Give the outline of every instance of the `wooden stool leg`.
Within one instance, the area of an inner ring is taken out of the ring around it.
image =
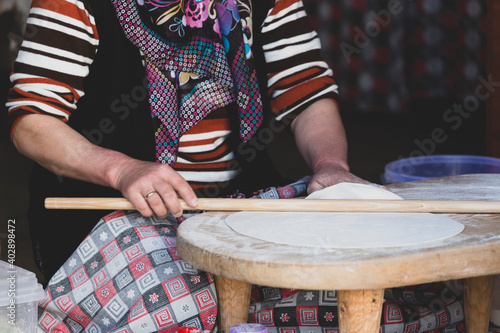
[[[337,291],[338,297],[339,324],[341,333],[378,333],[380,329],[380,324],[384,299],[384,289],[380,289],[378,290],[357,290]]]
[[[484,333],[488,332],[489,325],[493,285],[494,283],[494,275],[488,276],[475,277],[466,279],[466,287],[464,295],[464,304],[466,332],[471,333]]]
[[[229,332],[229,328],[235,324],[246,323],[248,320],[248,315],[250,302],[251,284],[218,276],[215,276],[215,281],[219,305],[218,306],[219,328],[220,332],[225,333]]]

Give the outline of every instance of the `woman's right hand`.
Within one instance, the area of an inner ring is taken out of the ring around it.
[[[165,217],[169,211],[176,217],[182,216],[182,209],[178,197],[182,197],[189,206],[195,207],[197,204],[197,197],[187,181],[174,170],[167,165],[137,160],[129,158],[123,162],[116,177],[116,183],[115,187],[131,202],[142,215],[148,217],[154,215],[161,217]]]

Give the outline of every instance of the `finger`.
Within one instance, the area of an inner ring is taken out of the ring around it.
[[[313,181],[311,181],[307,189],[307,193],[310,194],[316,191],[320,190],[324,188],[324,186],[323,186],[317,182]]]
[[[355,176],[354,177],[346,179],[346,182],[357,183],[369,185],[373,185],[374,184],[370,182]]]
[[[182,214],[182,208],[177,195],[173,188],[169,185],[165,185],[161,186],[162,185],[157,184],[158,192],[159,196],[162,201],[162,203],[174,217],[180,217]]]
[[[134,206],[140,214],[146,217],[149,217],[153,215],[153,212],[149,204],[143,196],[139,193],[136,194],[129,197],[125,196]]]
[[[145,196],[145,198],[147,202],[156,216],[163,218],[167,216],[168,212],[168,211],[163,201],[161,196],[156,191],[152,191]]]
[[[198,203],[197,197],[193,190],[187,181],[181,176],[176,172],[170,179],[170,184],[181,198],[182,197],[187,204],[192,207],[195,207]]]

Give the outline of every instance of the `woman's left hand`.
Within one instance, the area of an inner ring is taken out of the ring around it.
[[[308,195],[316,191],[339,183],[344,182],[367,184],[373,184],[356,176],[347,170],[344,166],[337,164],[331,164],[327,165],[322,165],[317,167],[313,175],[313,177],[307,189]]]

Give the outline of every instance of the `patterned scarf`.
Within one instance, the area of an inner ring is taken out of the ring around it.
[[[247,35],[251,30],[251,9],[250,0],[112,0],[120,23],[126,36],[143,53],[146,73],[149,85],[149,102],[152,116],[155,124],[156,162],[174,165],[176,160],[180,137],[212,111],[234,103],[238,111],[240,123],[240,137],[244,142],[253,135],[262,122],[262,102]]]

